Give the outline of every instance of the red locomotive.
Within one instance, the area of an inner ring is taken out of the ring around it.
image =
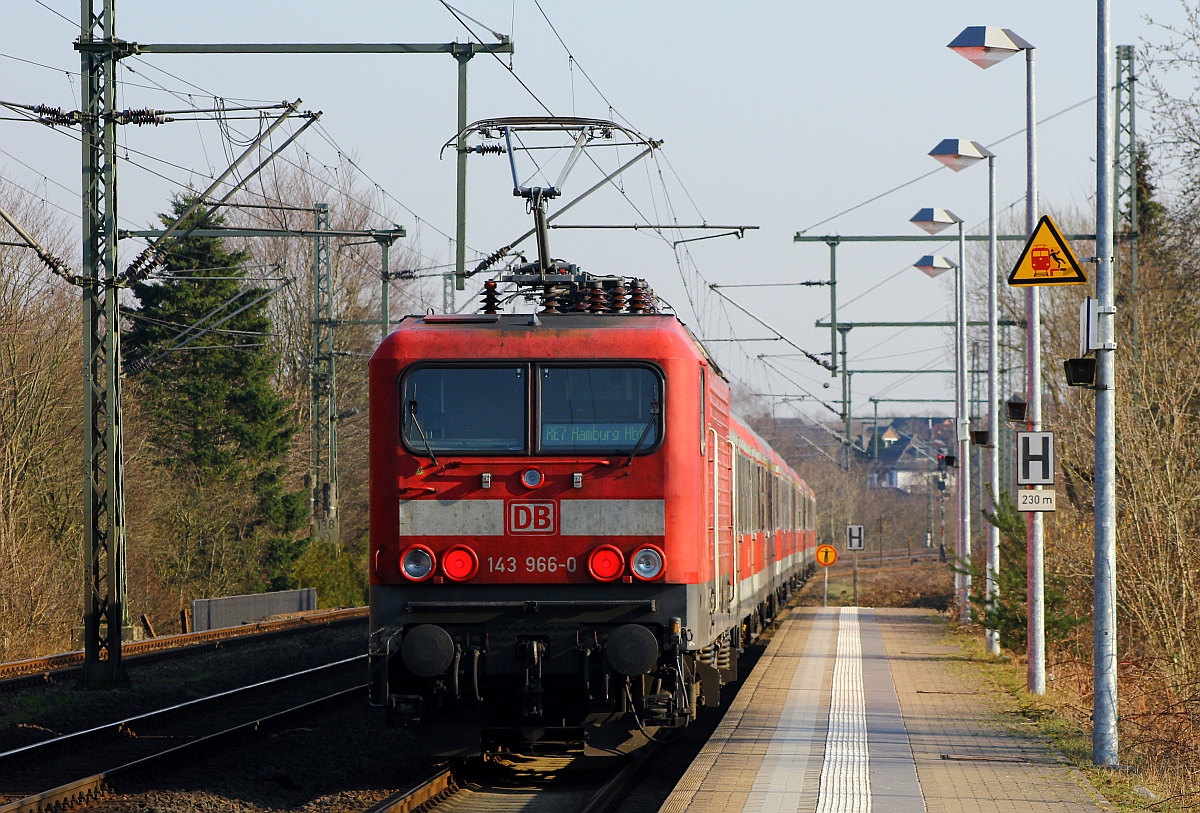
[[[406,317],[371,358],[371,628],[372,700],[397,724],[415,725],[434,754],[468,756],[499,749],[584,747],[587,753],[626,753],[653,738],[657,729],[685,726],[700,706],[717,704],[721,682],[736,678],[736,653],[812,569],[814,498],[807,486],[767,444],[729,412],[730,387],[703,348],[676,317],[653,312],[652,294],[637,280],[629,297],[623,279],[590,277],[567,267],[533,277],[549,295],[541,315],[432,315]]]
[[[481,121],[464,130],[505,142],[483,151],[509,154],[515,195],[526,198],[535,221],[539,258],[502,277],[514,296],[541,303],[541,314],[501,314],[497,282],[486,283],[482,314],[408,316],[380,346],[370,361],[371,556],[370,625],[371,697],[395,725],[415,726],[434,755],[468,757],[495,751],[583,750],[590,754],[629,753],[665,729],[684,727],[702,705],[717,706],[721,683],[736,679],[736,654],[814,567],[814,496],[809,488],[765,442],[730,413],[730,387],[704,349],[676,317],[659,312],[655,296],[643,280],[593,276],[548,255],[546,205],[560,190],[519,186],[511,133],[564,129],[574,146],[559,184],[587,142],[626,134],[649,152],[658,144],[611,122],[590,119],[518,118]],[[476,273],[499,259],[511,246],[483,261]]]

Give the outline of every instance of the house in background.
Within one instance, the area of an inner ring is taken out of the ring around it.
[[[948,488],[953,488],[954,471],[939,465],[938,455],[953,448],[954,419],[940,418],[894,418],[875,426],[865,427],[858,459],[872,467],[871,484],[876,487],[897,489],[907,493],[920,492],[935,486],[933,481],[943,480]]]

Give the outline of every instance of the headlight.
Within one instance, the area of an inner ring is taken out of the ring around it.
[[[434,570],[436,561],[432,550],[423,545],[413,545],[400,558],[400,570],[407,578],[413,581],[422,581],[429,578]]]
[[[632,571],[635,577],[641,580],[652,580],[657,578],[662,574],[664,566],[664,554],[657,548],[648,546],[638,550],[632,557]]]

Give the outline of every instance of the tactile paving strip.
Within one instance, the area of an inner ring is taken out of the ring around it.
[[[870,813],[871,799],[866,709],[862,670],[862,653],[858,608],[841,608],[825,757],[821,775],[817,813]]]

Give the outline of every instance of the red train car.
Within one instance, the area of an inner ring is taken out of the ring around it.
[[[602,277],[585,291],[593,306],[587,312],[410,316],[380,346],[370,361],[371,551],[371,696],[395,725],[414,726],[434,754],[465,757],[496,750],[582,750],[595,754],[628,753],[661,730],[686,725],[703,705],[717,705],[720,683],[736,678],[736,653],[812,570],[814,502],[812,491],[763,440],[731,414],[729,384],[685,326],[671,314],[624,312],[623,280]]]

